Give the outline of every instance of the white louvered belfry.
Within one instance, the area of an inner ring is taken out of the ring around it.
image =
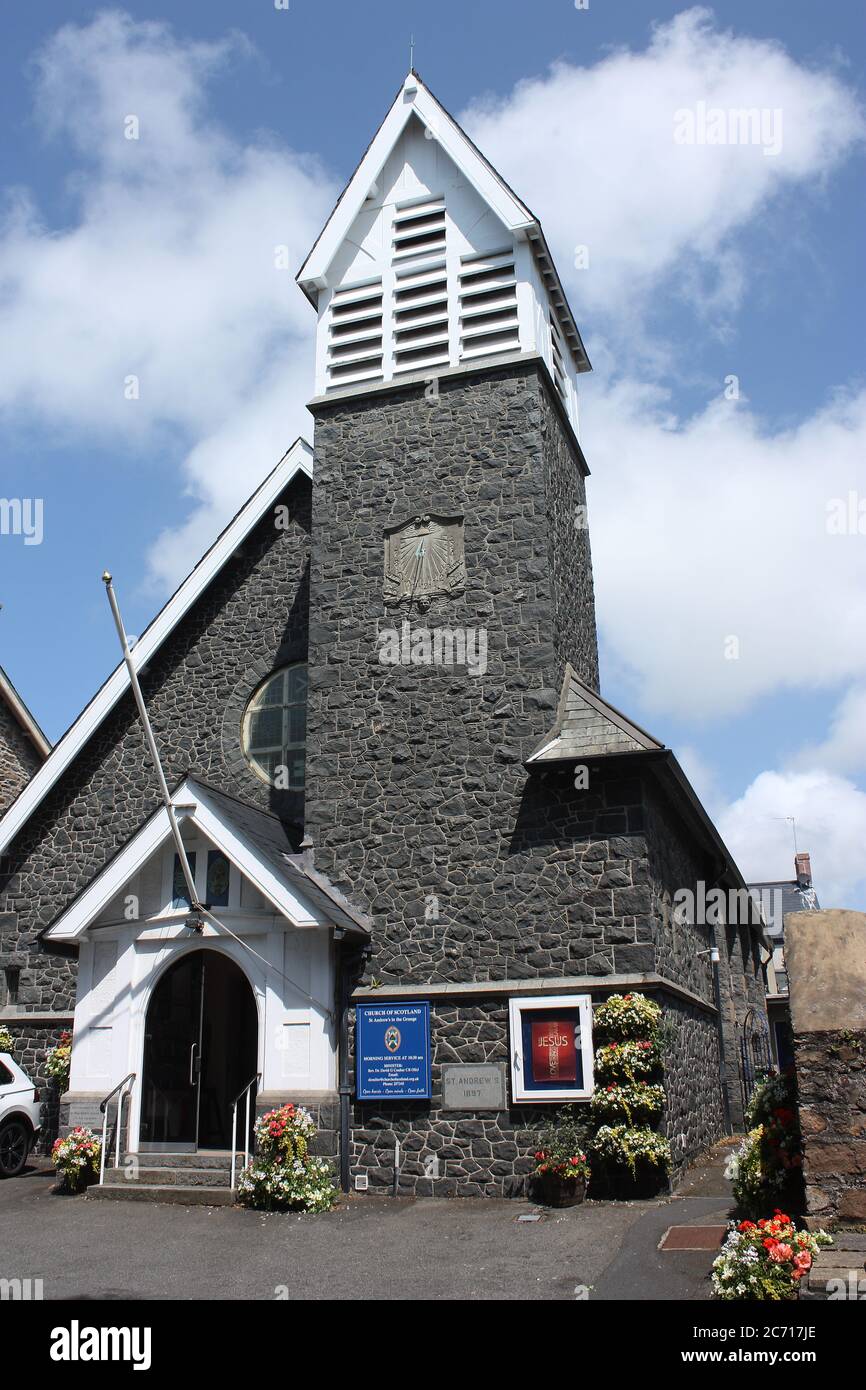
[[[479,154],[415,74],[411,74],[299,274],[298,281],[318,310],[316,394],[325,395],[411,377],[431,378],[445,370],[500,357],[541,356],[568,417],[577,429],[577,376],[590,367],[539,224]]]

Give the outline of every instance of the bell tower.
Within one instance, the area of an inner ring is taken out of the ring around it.
[[[578,381],[590,365],[539,223],[412,70],[297,277],[317,313],[315,415],[306,825],[315,845],[316,865],[378,916],[376,974],[453,978],[468,964],[456,943],[500,874],[496,862],[514,829],[526,783],[523,761],[552,722],[567,663],[596,690],[598,662],[585,487],[588,472],[578,440]],[[448,923],[425,912],[424,897],[445,901],[462,886]]]

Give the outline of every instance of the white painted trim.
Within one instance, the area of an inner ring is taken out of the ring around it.
[[[561,1104],[571,1101],[590,1099],[594,1090],[592,1031],[592,1007],[590,994],[565,994],[515,998],[509,1000],[512,1100],[517,1103],[557,1102]],[[524,1011],[557,1011],[576,1008],[580,1010],[581,1048],[584,1082],[583,1088],[543,1090],[527,1088],[524,1083],[524,1065],[521,1016]]]
[[[418,116],[462,173],[510,231],[515,234],[525,233],[538,224],[532,214],[481,156],[460,128],[416,75],[410,73],[296,278],[299,285],[310,294],[327,284],[330,267],[396,143],[413,113]]]
[[[287,886],[271,866],[261,860],[254,847],[232,825],[228,824],[200,786],[187,779],[178,790],[174,799],[178,802],[194,799],[196,805],[187,818],[204,837],[223,853],[293,927],[306,928],[330,925],[330,920],[323,912]],[[128,882],[172,835],[167,810],[161,806],[132,838],[45,933],[47,939],[68,941],[78,939]],[[150,925],[159,926],[158,920],[148,919]]]
[[[149,662],[167,637],[299,471],[312,478],[312,447],[300,437],[219,537],[146,630],[133,649],[132,660],[139,670]],[[129,687],[129,675],[125,664],[122,660],[75,722],[56,745],[50,755],[0,821],[0,852],[9,845],[50,790]]]

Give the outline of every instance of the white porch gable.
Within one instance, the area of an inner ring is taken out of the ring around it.
[[[169,968],[193,952],[217,952],[228,956],[247,978],[257,1012],[259,1092],[271,1097],[332,1096],[336,1085],[335,938],[367,935],[363,918],[299,855],[293,853],[279,819],[189,777],[174,791],[173,802],[189,852],[196,855],[196,887],[204,901],[210,851],[224,855],[229,865],[228,902],[214,906],[202,927],[187,926],[192,914],[185,902],[176,902],[173,888],[175,851],[167,811],[161,807],[43,934],[48,942],[78,945],[79,963],[69,1098],[71,1121],[95,1122],[95,1104],[128,1074],[135,1073],[129,1115],[131,1148],[135,1150],[140,1132],[148,1009],[156,988]],[[233,1018],[220,1016],[217,1024],[230,1044]]]

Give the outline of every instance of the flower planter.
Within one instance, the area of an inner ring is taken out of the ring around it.
[[[531,1187],[532,1198],[538,1204],[550,1207],[568,1207],[580,1204],[584,1201],[586,1193],[586,1181],[582,1178],[567,1180],[548,1174],[537,1174],[533,1176]]]

